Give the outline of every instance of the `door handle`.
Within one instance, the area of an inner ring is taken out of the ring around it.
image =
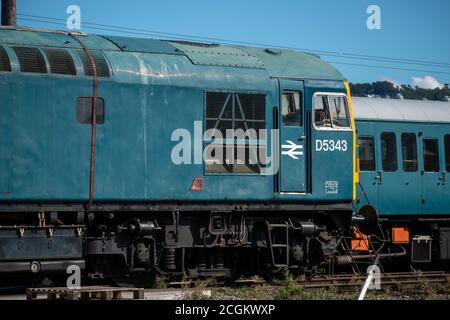
[[[301,136],[296,140],[301,141],[303,141],[307,138],[305,137],[307,136],[303,135]]]
[[[439,177],[439,180],[443,186],[444,185],[446,184],[446,172],[444,171],[441,172],[441,177]]]
[[[375,181],[379,183],[377,184],[382,184],[383,180],[382,182],[382,172],[380,169],[377,173],[377,176],[375,177]]]

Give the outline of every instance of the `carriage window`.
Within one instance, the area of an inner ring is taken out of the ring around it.
[[[282,120],[284,126],[301,126],[301,101],[299,92],[284,92],[282,95]]]
[[[403,170],[406,172],[415,172],[418,170],[417,149],[417,144],[416,137],[415,133],[403,133],[401,137],[402,143]]]
[[[446,135],[445,135],[444,139],[445,149],[445,155],[446,171],[449,172],[450,172],[450,134]]]
[[[350,128],[350,122],[347,101],[344,96],[339,96],[320,94],[316,94],[314,100],[314,123],[316,127],[321,128]]]
[[[436,139],[424,139],[423,142],[423,147],[424,167],[424,171],[427,172],[439,172],[439,163],[438,144],[438,140]]]
[[[396,139],[395,133],[385,133],[387,132],[381,134],[381,145],[382,163],[382,167],[383,171],[390,172],[396,172],[398,167],[397,162]]]
[[[359,154],[360,167],[360,171],[375,171],[375,159],[374,154],[375,156],[374,145],[374,141],[373,137],[360,137],[358,142]]]
[[[77,99],[76,112],[76,118],[78,123],[83,124],[92,124],[92,97],[80,97]],[[103,98],[97,98],[96,111],[96,124],[100,125],[104,123],[105,119],[104,108],[104,102]]]
[[[265,162],[263,158],[266,153],[266,142],[267,134],[263,131],[266,129],[265,94],[236,93],[218,92],[207,92],[205,110],[206,117],[205,148],[205,173],[241,174],[243,173],[258,174],[261,172],[261,168]]]

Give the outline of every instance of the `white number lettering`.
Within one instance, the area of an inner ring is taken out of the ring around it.
[[[321,151],[323,146],[322,141],[320,140],[316,140],[316,151]]]
[[[334,140],[330,140],[329,142],[330,146],[329,150],[332,151],[336,150],[335,149],[335,144]]]
[[[347,141],[345,140],[316,140],[316,151],[330,152],[337,151],[344,152],[348,150]]]

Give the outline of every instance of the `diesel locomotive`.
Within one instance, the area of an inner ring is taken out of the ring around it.
[[[37,276],[64,274],[69,266],[77,266],[91,279],[121,276],[159,274],[184,277],[218,276],[231,277],[247,273],[280,271],[287,268],[299,272],[319,272],[339,256],[343,238],[350,228],[357,185],[356,134],[348,85],[341,73],[315,55],[288,50],[105,36],[3,27],[0,31],[0,276],[9,276],[26,273]]]

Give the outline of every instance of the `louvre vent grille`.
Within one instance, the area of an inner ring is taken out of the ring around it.
[[[43,73],[47,73],[47,69],[45,61],[41,53],[37,48],[21,47],[13,47],[19,61],[20,67],[20,72]]]
[[[102,77],[109,77],[110,75],[109,68],[107,63],[106,60],[101,52],[97,50],[92,50],[90,51],[94,59],[97,70],[97,76]],[[93,70],[92,65],[89,58],[87,54],[84,50],[77,50],[77,52],[83,64],[84,71],[86,76],[93,76]]]
[[[50,66],[50,72],[56,74],[72,75],[76,75],[76,70],[74,62],[71,57],[67,51],[63,49],[43,49],[46,55]]]
[[[5,49],[4,48],[0,46],[0,71],[6,71],[10,72],[11,70],[11,68],[10,61]]]

